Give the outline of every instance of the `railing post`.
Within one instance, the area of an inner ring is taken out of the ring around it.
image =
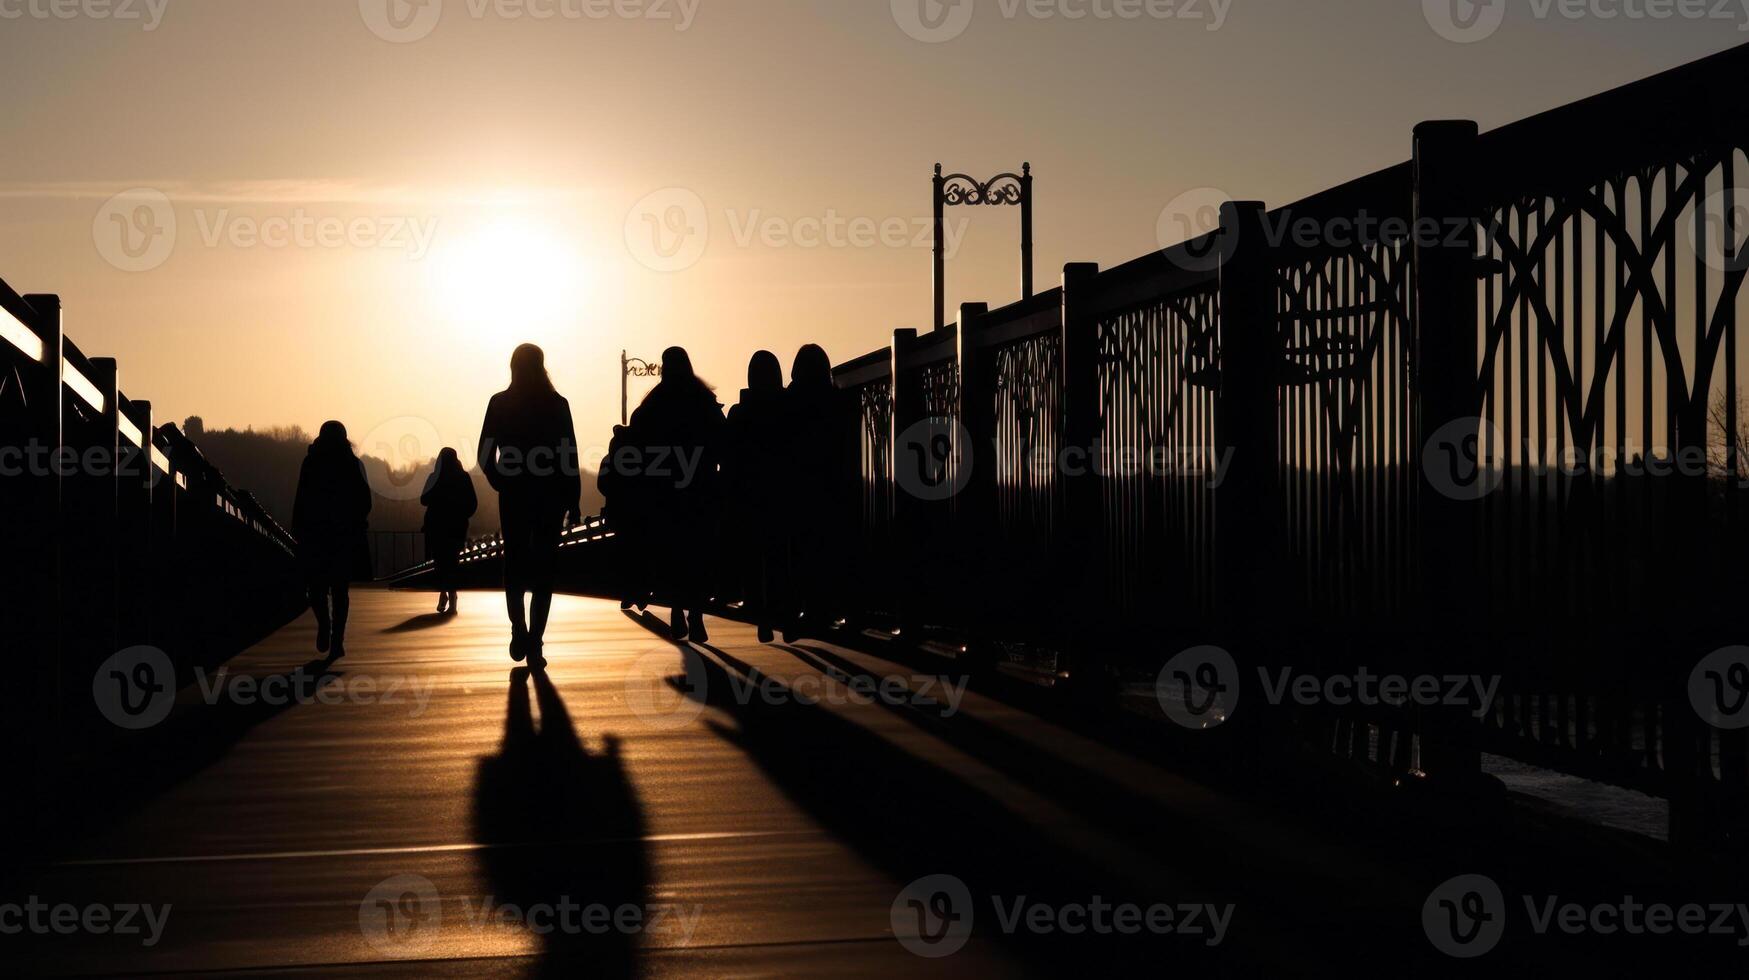
[[[1475,673],[1477,618],[1483,615],[1473,602],[1475,532],[1482,499],[1462,499],[1431,484],[1425,464],[1426,440],[1438,433],[1442,441],[1464,441],[1481,435],[1481,406],[1476,396],[1477,265],[1475,232],[1478,128],[1473,121],[1438,121],[1419,124],[1414,130],[1413,205],[1415,373],[1411,381],[1419,395],[1419,435],[1415,440],[1420,522],[1421,652],[1431,672]],[[1459,790],[1481,778],[1479,728],[1473,705],[1457,704],[1427,710],[1422,735],[1422,765],[1430,779]],[[1477,466],[1489,465],[1478,453]]]
[[[55,458],[63,444],[63,398],[61,381],[62,313],[60,298],[52,294],[24,295],[23,299],[33,314],[23,320],[41,341],[43,354],[39,364],[22,375],[31,446],[46,465],[29,473],[26,510],[31,519],[15,522],[21,547],[18,558],[28,561],[29,572],[16,582],[22,614],[28,624],[21,648],[31,652],[17,668],[23,670],[32,701],[27,734],[32,784],[25,799],[51,800],[59,768],[55,761],[63,731],[62,698],[60,680],[64,656],[60,619],[62,600],[62,489]],[[40,826],[52,825],[55,818],[53,805],[38,805],[32,815]]]
[[[997,532],[996,509],[995,406],[995,372],[976,342],[980,319],[989,312],[986,303],[962,303],[959,310],[956,363],[959,374],[957,417],[961,427],[955,430],[955,438],[966,438],[968,445],[954,454],[970,471],[954,505],[959,542],[959,569],[964,577],[963,602],[966,622],[980,635],[986,635],[987,618],[997,597],[986,559],[992,552],[993,535]]]
[[[89,448],[98,450],[105,461],[105,471],[85,473],[94,494],[89,513],[91,557],[90,608],[96,614],[89,626],[98,661],[118,650],[122,614],[119,602],[118,577],[120,557],[123,552],[119,539],[120,467],[119,397],[118,368],[115,358],[90,358],[91,381],[102,396],[104,407],[96,428],[96,442]],[[95,662],[80,665],[82,670],[95,668]]]
[[[121,531],[126,537],[120,540],[122,558],[118,580],[120,607],[125,618],[119,641],[120,646],[154,642],[152,617],[154,570],[157,558],[154,530],[154,499],[155,487],[151,456],[153,416],[151,402],[129,400],[124,410],[125,418],[140,435],[140,447],[118,443],[125,458],[118,472],[122,505]]]
[[[1063,383],[1063,428],[1061,457],[1058,461],[1064,519],[1055,534],[1054,565],[1066,578],[1058,592],[1064,602],[1062,620],[1076,622],[1076,632],[1086,632],[1103,617],[1098,610],[1108,587],[1104,572],[1103,526],[1096,443],[1101,432],[1097,325],[1090,303],[1100,269],[1098,263],[1067,263],[1062,272],[1060,335],[1061,375]]]
[[[1276,293],[1272,255],[1265,229],[1263,203],[1227,202],[1221,209],[1219,286],[1221,307],[1220,377],[1215,430],[1218,459],[1231,460],[1224,485],[1217,490],[1216,598],[1225,632],[1246,635],[1259,622],[1279,616],[1284,596],[1280,590],[1284,553],[1279,512],[1277,422],[1279,367],[1282,357],[1276,319]]]
[[[1274,662],[1284,654],[1275,647],[1283,618],[1296,616],[1289,581],[1279,485],[1278,396],[1283,355],[1277,321],[1275,261],[1264,223],[1265,206],[1258,201],[1223,203],[1219,236],[1220,370],[1215,423],[1216,458],[1227,466],[1227,475],[1216,491],[1215,590],[1216,624],[1240,674],[1234,682],[1244,686],[1262,664]],[[1270,743],[1276,714],[1255,689],[1226,727],[1237,740],[1237,756],[1244,764],[1259,765],[1276,750]]]
[[[921,554],[924,535],[923,502],[905,490],[905,482],[898,478],[898,467],[906,465],[899,435],[926,417],[925,399],[918,372],[912,369],[913,353],[918,341],[918,330],[903,327],[894,331],[891,353],[892,404],[890,443],[892,447],[893,487],[894,554],[896,559],[892,571],[898,580],[894,583],[901,626],[909,627],[919,608],[920,588],[920,570],[905,567],[906,557]]]

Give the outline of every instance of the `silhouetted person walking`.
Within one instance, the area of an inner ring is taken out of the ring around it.
[[[715,521],[718,513],[717,470],[724,417],[712,388],[695,374],[686,350],[674,346],[663,352],[662,379],[632,415],[630,443],[639,450],[639,480],[655,550],[652,573],[672,604],[671,631],[675,639],[709,640],[704,621],[706,573],[715,550]]]
[[[535,667],[545,666],[542,646],[552,600],[557,549],[564,530],[581,512],[581,474],[576,437],[568,401],[556,392],[545,369],[542,349],[527,343],[513,351],[510,388],[491,397],[479,439],[478,466],[499,496],[506,602],[513,633],[509,651],[514,661],[528,660]]]
[[[292,522],[310,605],[317,621],[316,648],[332,661],[343,658],[345,630],[350,606],[349,587],[353,578],[368,575],[369,551],[366,533],[373,499],[362,464],[350,445],[345,427],[338,421],[325,422],[303,461],[294,501]]]
[[[778,572],[786,544],[782,519],[785,508],[783,443],[785,431],[785,404],[782,366],[774,354],[763,350],[754,354],[748,366],[748,387],[741,391],[739,403],[729,409],[726,421],[722,469],[725,502],[723,527],[736,584],[756,623],[760,642],[771,642],[779,617]]]
[[[651,587],[648,550],[649,545],[647,503],[642,489],[639,468],[640,450],[632,444],[632,428],[628,425],[615,425],[609,448],[598,469],[597,486],[604,499],[604,515],[616,539],[616,551],[620,558],[619,576],[623,587],[621,610],[629,610],[635,605],[641,610],[647,608]]]
[[[439,613],[457,611],[458,596],[455,587],[455,576],[460,552],[466,541],[470,519],[478,508],[477,495],[471,479],[461,465],[457,450],[444,447],[437,458],[432,475],[420,499],[426,511],[422,527],[425,536],[427,553],[433,563],[440,590],[437,608]]]
[[[785,629],[785,640],[795,639],[805,631],[818,632],[832,626],[841,597],[840,563],[833,550],[850,533],[859,438],[856,411],[847,393],[835,387],[830,360],[823,348],[811,344],[800,348],[792,366],[791,383],[785,394],[785,406],[789,476],[785,518],[789,528],[783,590],[797,613]]]

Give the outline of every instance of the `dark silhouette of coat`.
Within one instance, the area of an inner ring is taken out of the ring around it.
[[[491,397],[479,440],[478,465],[493,489],[501,495],[500,505],[569,514],[581,518],[581,470],[576,437],[568,400],[551,390],[506,390]]]
[[[293,529],[304,570],[313,581],[342,582],[369,576],[368,516],[372,508],[372,495],[362,464],[345,441],[320,438],[311,445],[302,464],[293,509]]]
[[[452,452],[439,458],[431,479],[419,501],[426,509],[422,530],[433,543],[458,549],[466,540],[470,519],[477,512],[478,500],[472,481]]]

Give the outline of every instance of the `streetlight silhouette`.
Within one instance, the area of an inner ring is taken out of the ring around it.
[[[622,349],[621,360],[621,387],[622,425],[629,424],[628,379],[633,376],[642,377],[661,377],[661,367],[659,363],[655,363],[639,358],[628,357],[626,351]]]

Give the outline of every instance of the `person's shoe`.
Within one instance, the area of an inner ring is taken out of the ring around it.
[[[763,643],[771,643],[774,639],[774,630],[769,626],[761,624],[758,628],[758,642]]]
[[[705,624],[705,617],[703,613],[695,611],[691,615],[691,626],[688,636],[691,641],[697,643],[706,643],[710,639]]]
[[[328,653],[327,660],[330,664],[339,660],[344,657],[346,653],[343,640],[336,640],[331,644],[331,649]]]
[[[509,647],[509,652],[512,660],[519,663],[525,660],[527,653],[527,635],[521,632],[514,632]]]
[[[315,641],[316,650],[320,653],[327,653],[330,648],[330,625],[325,622],[318,622]]]
[[[448,610],[449,602],[449,597],[447,593],[440,593],[436,609],[437,612],[441,614]]]
[[[525,642],[528,650],[528,663],[531,668],[537,670],[543,670],[547,665],[547,661],[544,656],[544,641],[530,636]]]
[[[634,604],[631,599],[622,599],[620,603],[620,611],[628,611],[632,609]]]
[[[682,641],[687,638],[688,626],[685,613],[681,609],[676,609],[671,612],[670,628],[671,632],[671,638],[676,641]]]

